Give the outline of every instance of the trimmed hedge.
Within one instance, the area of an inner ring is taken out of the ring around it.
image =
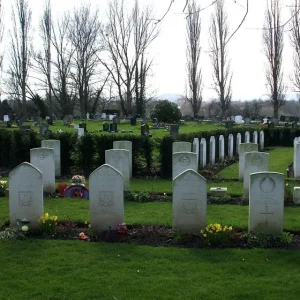
[[[61,170],[62,176],[68,176],[78,173],[87,176],[98,167],[105,163],[105,150],[113,149],[113,141],[118,140],[125,140],[132,141],[133,156],[133,176],[150,176],[157,175],[163,178],[171,178],[172,174],[172,143],[176,141],[183,141],[192,142],[196,136],[200,140],[205,137],[207,144],[207,159],[209,156],[210,147],[209,142],[211,136],[215,136],[216,140],[216,162],[218,162],[219,153],[218,140],[220,135],[224,135],[225,145],[225,158],[228,154],[228,138],[229,134],[233,134],[234,138],[234,155],[236,155],[236,149],[235,145],[237,132],[242,134],[242,142],[244,142],[245,131],[249,131],[252,138],[255,128],[236,127],[228,129],[186,134],[181,134],[174,136],[166,136],[161,139],[152,139],[145,136],[123,135],[121,136],[113,134],[109,135],[100,135],[86,134],[82,138],[78,139],[77,133],[52,133],[46,137],[42,137],[39,133],[32,131],[28,132],[24,132],[16,130],[0,130],[0,167],[6,169],[10,170],[25,161],[30,162],[30,148],[41,147],[41,139],[58,139],[61,143]],[[275,128],[273,129],[263,128],[265,135],[265,147],[274,146],[292,146],[294,137],[300,136],[300,129],[282,128]]]

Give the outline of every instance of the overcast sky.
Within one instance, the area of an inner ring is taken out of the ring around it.
[[[264,24],[264,13],[267,0],[249,0],[249,11],[244,23],[228,44],[228,48],[233,74],[232,88],[234,100],[242,99],[265,98],[267,92],[265,76],[265,57],[262,51],[262,28]],[[157,95],[170,94],[183,94],[185,89],[186,75],[186,49],[186,42],[185,15],[182,13],[186,0],[175,0],[169,12],[159,24],[160,34],[149,50],[149,56],[154,58],[152,88],[157,90]],[[208,29],[211,15],[214,10],[214,5],[201,12],[202,24],[201,40],[202,50],[200,61],[204,80],[204,99],[208,100],[216,96],[212,88],[212,69],[208,54],[209,47],[208,40]],[[230,34],[235,30],[245,14],[246,8],[246,0],[225,0],[225,4],[228,15]],[[94,6],[99,6],[104,21],[107,0],[52,0],[53,14],[56,15],[88,1]],[[293,95],[294,90],[289,78],[293,70],[292,56],[293,52],[290,46],[288,31],[292,23],[290,21],[285,27],[285,43],[283,55],[283,61],[285,82],[288,86],[288,94]],[[141,5],[152,4],[158,20],[162,17],[170,4],[170,0],[138,0]],[[29,4],[32,10],[33,24],[35,28],[45,5],[43,0],[29,0]],[[295,0],[281,0],[282,16],[282,25],[291,18],[290,7]],[[15,0],[3,0],[3,5],[5,16],[5,30],[8,31],[11,24],[11,5]],[[213,0],[196,0],[203,8],[209,6]],[[134,0],[125,0],[129,8]]]

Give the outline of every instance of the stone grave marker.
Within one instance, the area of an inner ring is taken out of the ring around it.
[[[201,138],[200,145],[200,166],[202,169],[205,165],[206,167],[207,161],[207,147],[206,140],[205,138]]]
[[[245,143],[250,143],[250,135],[249,131],[246,131],[245,134]]]
[[[61,151],[60,140],[42,140],[41,145],[43,147],[48,148],[52,148],[54,151],[55,171],[55,175],[56,177],[60,177],[61,175]]]
[[[219,154],[219,160],[221,163],[224,159],[225,155],[225,147],[224,136],[222,135],[220,135],[218,140]]]
[[[297,143],[294,143],[294,153],[293,164],[294,174],[295,180],[300,180],[300,144],[299,142],[295,142]]]
[[[30,149],[30,163],[40,170],[42,172],[43,184],[43,191],[51,193],[55,192],[55,169],[54,150],[51,148],[40,147],[42,148],[36,148]]]
[[[201,175],[194,171],[189,169],[183,172],[174,178],[173,183],[173,202],[172,209],[173,213],[172,220],[172,230],[180,230],[181,232],[188,233],[197,234],[199,235],[200,231],[206,227],[206,220],[207,198],[206,180]]]
[[[300,187],[294,187],[293,196],[293,202],[298,205],[300,204]]]
[[[172,153],[177,152],[191,152],[192,150],[192,144],[189,142],[173,142],[172,147]]]
[[[233,154],[234,150],[233,147],[234,143],[234,139],[233,134],[229,134],[228,139],[228,156],[230,159],[233,158]]]
[[[247,152],[251,152],[258,151],[258,144],[250,143],[241,143],[239,146],[239,179],[242,180],[244,179],[245,158],[245,153]]]
[[[92,172],[89,177],[89,194],[90,216],[90,220],[91,228],[98,230],[108,230],[110,229],[115,230],[119,224],[124,223],[124,213],[123,178],[121,173],[110,165],[104,164]]]
[[[257,173],[252,173],[250,176],[249,210],[249,219],[248,232],[252,232],[266,234],[278,235],[282,234],[283,228],[284,204],[284,175],[280,173],[270,172],[259,172]]]
[[[260,131],[260,139],[259,140],[260,150],[263,150],[264,148],[264,131]]]
[[[215,163],[215,137],[213,136],[211,136],[210,139],[209,155],[209,163],[212,165],[216,164]]]
[[[79,128],[77,129],[78,131],[78,138],[83,136],[85,131],[84,132],[84,128]]]
[[[119,141],[114,141],[113,144],[113,149],[124,149],[129,151],[129,166],[130,178],[132,178],[132,142],[130,141],[126,141],[123,140]]]
[[[73,115],[65,115],[65,116],[63,120],[64,125],[66,126],[70,126],[70,125],[73,121],[74,120]]]
[[[241,133],[237,133],[236,142],[236,152],[238,156],[239,154],[239,146],[241,143]]]
[[[244,172],[243,191],[243,195],[245,198],[249,198],[249,190],[250,174],[253,173],[269,171],[269,155],[268,153],[260,152],[246,152],[245,155],[245,165]]]
[[[199,139],[195,137],[193,141],[193,152],[196,153],[197,157],[197,167],[199,164],[199,155],[200,157],[199,153],[200,155],[199,150],[200,150],[199,147]]]
[[[44,215],[43,192],[43,180],[41,171],[31,164],[26,162],[24,162],[13,169],[9,174],[9,206],[10,226],[17,226],[17,219],[26,219],[31,222],[28,225],[30,229],[38,229],[40,226],[38,220],[40,216]]]
[[[179,132],[179,124],[171,124],[170,127],[170,135],[177,135]]]
[[[253,143],[256,143],[257,145],[258,141],[258,133],[259,132],[255,131],[253,133]]]
[[[186,170],[189,169],[193,170],[197,172],[198,171],[197,164],[197,157],[196,153],[190,152],[174,152],[172,158],[172,177],[173,179],[181,173]]]
[[[129,191],[130,189],[130,181],[129,160],[129,150],[121,149],[111,149],[105,151],[105,163],[113,167],[121,173],[123,177],[124,191]]]

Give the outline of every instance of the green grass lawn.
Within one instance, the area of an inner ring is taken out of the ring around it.
[[[0,259],[1,269],[0,278],[1,282],[0,299],[70,299],[74,300],[91,299],[139,299],[238,299],[299,299],[299,290],[298,284],[300,261],[300,252],[280,250],[253,249],[249,250],[229,249],[188,249],[139,246],[127,244],[119,244],[91,243],[79,241],[39,240],[28,240],[26,241],[0,241],[1,254]]]

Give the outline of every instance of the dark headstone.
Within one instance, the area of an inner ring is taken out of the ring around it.
[[[288,128],[289,127],[289,123],[287,121],[285,124],[285,128]]]
[[[112,132],[117,132],[117,124],[113,123],[110,123],[109,126],[109,131]]]
[[[292,123],[292,127],[293,129],[298,127],[297,121],[293,121]]]
[[[177,124],[171,124],[170,129],[170,135],[177,135],[179,132],[179,125]]]
[[[116,117],[113,117],[113,123],[118,124],[120,124],[120,118],[118,116],[114,116]]]
[[[40,134],[43,135],[45,134],[48,129],[49,128],[45,125],[43,125],[39,127],[40,131]]]
[[[225,124],[225,128],[232,128],[233,126],[233,121],[226,121]]]
[[[110,127],[108,123],[103,123],[103,131],[109,131],[110,130],[109,126]]]
[[[145,124],[141,125],[141,135],[144,136],[148,136],[149,134],[149,125],[148,124]]]
[[[25,131],[30,131],[31,129],[32,128],[28,125],[21,125],[20,128],[20,130]]]
[[[80,123],[79,126],[79,128],[84,128],[84,132],[86,133],[87,132],[86,123]]]
[[[132,125],[136,125],[136,117],[132,117],[130,120],[130,124]]]

